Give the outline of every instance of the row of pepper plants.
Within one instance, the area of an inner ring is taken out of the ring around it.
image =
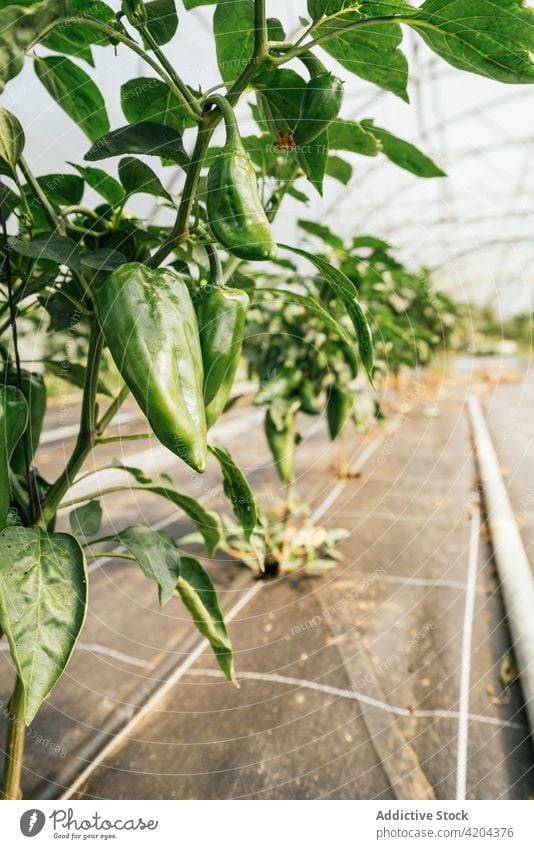
[[[84,622],[87,602],[86,559],[99,555],[83,536],[95,530],[95,506],[90,499],[76,510],[72,533],[55,532],[56,517],[89,454],[107,440],[106,429],[131,392],[158,440],[196,473],[203,474],[210,452],[220,465],[224,486],[244,535],[262,563],[264,540],[253,492],[227,449],[210,443],[207,433],[227,405],[237,368],[250,301],[254,300],[249,322],[289,322],[297,350],[270,361],[271,346],[247,352],[251,370],[265,382],[257,401],[268,405],[266,430],[272,447],[286,437],[286,449],[274,448],[281,477],[291,479],[293,471],[283,463],[296,438],[291,418],[298,408],[310,410],[328,384],[338,412],[328,420],[336,436],[348,407],[342,400],[361,365],[372,381],[378,365],[412,359],[411,311],[391,299],[386,275],[409,276],[410,305],[426,297],[435,313],[426,315],[426,342],[441,334],[439,311],[424,274],[408,275],[380,240],[345,243],[317,223],[304,221],[303,229],[321,240],[319,251],[275,243],[271,226],[286,196],[306,205],[308,191],[322,192],[325,176],[349,185],[353,165],[339,153],[382,156],[424,178],[443,176],[437,165],[417,148],[362,115],[359,121],[343,118],[343,97],[355,75],[407,101],[408,63],[400,48],[405,24],[449,65],[506,83],[534,82],[534,12],[520,0],[425,0],[419,7],[402,0],[308,0],[305,17],[295,17],[291,35],[267,13],[265,0],[221,0],[213,5],[214,87],[200,91],[169,58],[168,46],[187,39],[188,16],[211,0],[183,0],[180,25],[174,0],[123,0],[120,10],[98,0],[26,0],[17,5],[0,0],[0,85],[9,87],[26,62],[32,62],[37,81],[88,137],[90,145],[81,162],[75,149],[64,174],[36,175],[26,158],[24,130],[14,112],[0,108],[2,381],[0,389],[0,628],[8,639],[16,680],[7,715],[8,735],[2,787],[3,798],[19,798],[25,731],[66,667]],[[85,367],[72,369],[71,378],[83,384],[79,431],[66,466],[54,482],[44,481],[34,464],[47,399],[42,374],[22,367],[17,334],[21,318],[50,313],[52,335],[67,307],[74,313],[85,343]],[[115,536],[126,552],[157,585],[161,605],[178,595],[230,680],[235,680],[231,645],[211,579],[198,560],[184,555],[169,535],[135,524]],[[146,75],[126,82],[120,90],[126,125],[111,130],[104,96],[90,76],[94,58],[100,50],[131,51],[145,63]],[[170,479],[151,481],[140,471],[126,468],[132,488],[159,493],[192,519],[211,554],[221,541],[220,517],[191,496],[177,491]],[[166,225],[139,220],[127,209],[130,198],[140,192],[158,197],[173,219]],[[124,382],[107,405],[100,372],[110,356]],[[302,372],[300,388],[272,390],[272,370]],[[258,129],[244,138],[234,109],[242,98],[248,102]],[[167,191],[162,174],[184,173],[180,194]],[[321,335],[322,344],[299,347],[299,328]],[[119,157],[117,177],[93,163]],[[88,187],[102,198],[94,207],[83,203]],[[257,278],[251,270],[258,261],[272,261]],[[220,124],[226,139],[221,147],[213,142]]]

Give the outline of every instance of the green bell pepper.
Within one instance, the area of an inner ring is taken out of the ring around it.
[[[151,270],[139,263],[127,263],[114,271],[96,291],[95,302],[100,325],[114,361],[160,442],[198,472],[205,471],[207,451],[205,414],[203,396],[203,368],[197,319],[187,283],[172,269]]]
[[[210,291],[202,297],[197,307],[204,372],[204,397],[208,429],[212,425],[225,406],[230,394],[241,355],[246,314],[249,302],[248,294],[241,290],[222,287],[210,287]]]

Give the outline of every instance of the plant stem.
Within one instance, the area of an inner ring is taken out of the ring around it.
[[[108,408],[97,423],[96,428],[96,433],[98,437],[104,432],[130,393],[128,386],[124,384],[116,397],[110,404]]]
[[[201,173],[202,166],[215,128],[221,117],[215,113],[216,121],[213,116],[204,125],[199,128],[191,160],[189,164],[176,220],[167,239],[145,264],[149,267],[156,268],[163,262],[172,249],[188,239],[189,235],[189,220]]]
[[[190,114],[193,113],[197,122],[201,119],[202,111],[198,101],[189,88],[182,80],[159,46],[147,27],[139,27],[139,31],[147,44],[149,45],[160,64],[172,80],[177,89],[181,92],[183,98],[188,105]]]
[[[20,782],[26,733],[26,728],[24,718],[24,691],[21,679],[17,676],[15,686],[8,707],[8,734],[5,761],[0,794],[0,798],[7,800],[17,800],[22,798]]]
[[[80,428],[75,446],[64,470],[48,492],[43,502],[39,519],[39,524],[45,529],[53,518],[63,497],[73,483],[77,474],[95,443],[97,436],[96,407],[96,396],[103,337],[96,316],[91,317],[91,329],[80,419]]]
[[[24,176],[41,205],[46,218],[52,229],[64,233],[64,228],[40,185],[33,174],[25,159],[21,156],[19,161],[19,165]]]
[[[122,435],[106,437],[97,437],[95,441],[96,444],[103,444],[136,440],[150,439],[155,438],[153,433],[142,433],[140,434]]]
[[[130,555],[126,554],[117,553],[111,552],[104,551],[100,552],[96,552],[92,553],[86,552],[84,556],[88,559],[110,558],[117,559],[122,559],[126,560],[135,561],[136,558]]]
[[[276,56],[270,55],[270,61],[274,64],[279,65],[284,64],[292,59],[297,57],[313,48],[333,39],[343,35],[351,31],[371,26],[394,24],[407,24],[416,27],[423,27],[435,29],[437,28],[429,23],[411,18],[394,15],[377,18],[361,19],[339,27],[330,29],[305,44],[294,45],[288,49],[281,45],[273,45],[272,49],[283,48],[285,52],[280,56]],[[324,25],[325,21],[324,19],[317,23]],[[333,19],[338,15],[333,15]]]

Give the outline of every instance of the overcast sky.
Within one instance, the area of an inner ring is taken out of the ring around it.
[[[372,117],[381,125],[417,144],[434,158],[448,174],[446,179],[420,180],[394,166],[384,158],[351,157],[355,172],[348,188],[329,180],[322,200],[311,188],[309,210],[290,201],[285,203],[275,227],[280,235],[295,240],[303,238],[292,225],[296,217],[318,217],[342,236],[368,232],[386,238],[399,247],[403,259],[415,266],[423,264],[436,268],[436,281],[460,297],[484,301],[491,297],[504,313],[529,308],[534,282],[534,166],[533,159],[534,121],[534,86],[507,86],[455,70],[429,51],[418,37],[406,30],[403,48],[411,60],[410,105],[339,68],[347,87],[342,117],[357,119]],[[7,85],[0,102],[18,116],[26,130],[28,159],[38,174],[61,170],[66,160],[80,160],[88,145],[86,138],[47,94],[36,78],[30,61],[21,74]],[[179,28],[173,44],[165,48],[183,79],[207,87],[219,81],[211,34],[212,5],[186,12],[178,0]],[[107,98],[112,128],[126,123],[119,106],[120,83],[136,75],[154,75],[132,54],[120,46],[116,58],[112,50],[95,48],[96,68],[90,71]],[[300,0],[267,0],[268,14],[280,17],[288,33],[298,29],[298,15],[306,15],[306,4]],[[167,185],[177,178],[169,168],[162,172]],[[249,121],[249,110],[243,105],[239,113]],[[117,161],[110,160],[110,171],[115,172]]]

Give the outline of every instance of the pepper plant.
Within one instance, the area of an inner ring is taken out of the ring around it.
[[[403,24],[414,30],[433,51],[455,67],[510,84],[534,81],[534,13],[520,0],[427,0],[418,7],[403,0],[308,0],[308,17],[297,32],[287,36],[279,20],[267,16],[266,0],[218,0],[213,15],[213,88],[200,91],[169,58],[168,44],[181,42],[190,15],[207,0],[184,0],[186,16],[179,25],[174,0],[124,0],[118,9],[98,0],[26,0],[20,5],[1,0],[0,86],[11,86],[27,60],[33,63],[37,81],[84,132],[90,143],[82,163],[73,149],[68,173],[37,176],[25,156],[24,130],[12,111],[0,109],[1,289],[3,380],[0,395],[0,626],[7,637],[17,678],[9,710],[8,744],[2,789],[5,798],[19,798],[25,730],[66,667],[83,624],[86,606],[86,559],[100,554],[77,537],[95,524],[91,501],[78,507],[71,534],[55,532],[56,516],[90,452],[109,439],[104,432],[129,393],[134,396],[157,438],[195,471],[202,474],[209,450],[220,464],[226,490],[247,538],[258,540],[256,508],[251,490],[226,448],[210,445],[207,432],[226,404],[240,351],[246,296],[233,285],[239,264],[267,260],[288,264],[274,242],[271,225],[286,195],[305,203],[305,182],[321,194],[325,175],[348,183],[352,167],[338,151],[374,156],[383,153],[395,163],[427,177],[442,173],[430,159],[370,119],[351,120],[341,117],[343,94],[354,74],[407,100],[408,65],[400,48]],[[79,432],[66,466],[54,482],[45,481],[34,466],[45,400],[42,378],[22,367],[17,335],[20,316],[48,311],[54,323],[67,302],[86,342],[84,371],[72,369],[70,378],[83,384]],[[134,525],[117,535],[126,552],[158,586],[161,604],[178,594],[211,644],[225,673],[233,679],[231,646],[210,578],[197,560],[183,556],[170,536]],[[332,319],[314,293],[302,304],[336,333],[355,369],[357,358],[371,375],[374,353],[367,317],[353,279],[324,258],[293,248],[300,261],[314,264],[344,316]],[[111,130],[104,97],[86,69],[99,49],[130,51],[142,60],[150,76],[130,80],[120,89],[125,125]],[[186,494],[177,492],[169,480],[151,481],[139,470],[126,469],[134,488],[157,492],[191,517],[212,552],[220,539],[219,517]],[[155,226],[132,216],[128,200],[140,191],[159,198],[172,220]],[[124,382],[102,413],[101,364],[109,354]],[[241,97],[249,98],[259,132],[243,139],[234,111]],[[167,189],[164,172],[184,174],[178,197]],[[94,163],[119,157],[116,177]],[[93,209],[83,197],[90,186],[103,200]],[[214,134],[223,121],[226,138],[223,148],[214,145]]]

